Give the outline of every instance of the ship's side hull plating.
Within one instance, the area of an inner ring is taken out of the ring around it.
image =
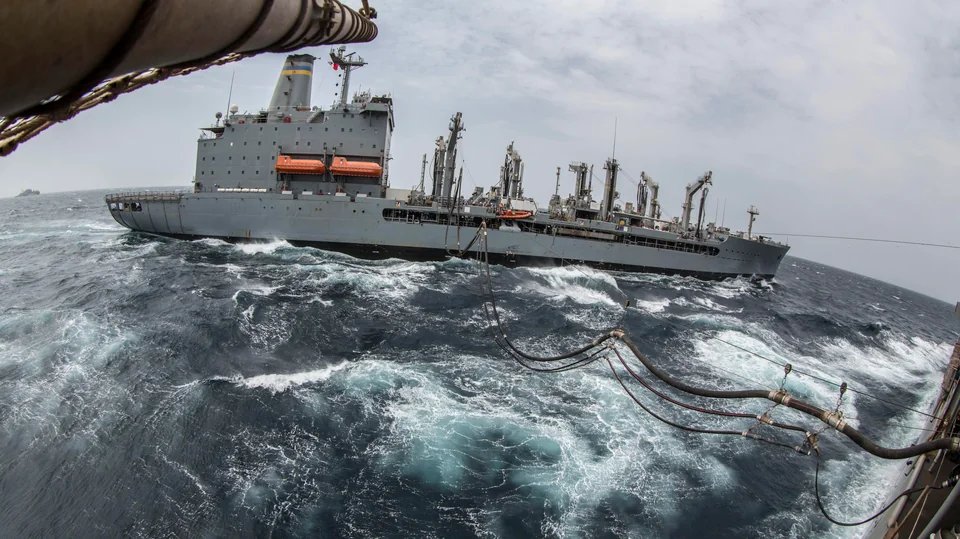
[[[448,224],[413,218],[398,219],[392,212],[401,202],[380,198],[325,195],[300,195],[269,193],[205,193],[144,197],[108,199],[113,217],[121,224],[136,231],[180,238],[218,238],[229,241],[246,241],[283,239],[295,245],[309,245],[362,257],[418,259],[442,259],[459,254],[470,242],[478,230],[476,223],[483,219],[492,225],[488,232],[488,248],[492,261],[508,265],[555,265],[582,264],[605,269],[692,275],[704,278],[721,278],[739,275],[773,276],[788,248],[777,244],[766,244],[731,236],[722,241],[678,242],[662,241],[663,248],[608,240],[615,234],[597,234],[607,239],[576,237],[561,234],[565,223],[539,220],[556,226],[540,226],[537,231],[523,231],[514,225],[501,223],[494,215],[482,215],[482,208],[474,208]],[[667,237],[667,233],[650,230],[632,233],[630,238]],[[439,212],[445,217],[446,208]]]

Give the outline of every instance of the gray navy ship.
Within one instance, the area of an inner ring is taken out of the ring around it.
[[[351,73],[366,62],[343,47],[330,51],[330,63],[343,74],[337,103],[327,109],[311,106],[311,87],[315,56],[300,54],[286,57],[269,107],[254,114],[239,113],[235,104],[211,126],[202,128],[192,191],[119,193],[105,197],[110,213],[118,223],[135,231],[183,239],[217,238],[229,241],[283,240],[368,258],[439,259],[465,255],[481,226],[487,230],[486,246],[491,261],[507,265],[557,265],[580,264],[603,269],[693,275],[707,279],[742,275],[772,277],[790,247],[751,233],[757,209],[750,207],[748,232],[735,232],[705,221],[706,197],[713,178],[710,171],[687,186],[680,217],[662,219],[658,184],[643,172],[634,201],[619,203],[617,190],[620,165],[615,158],[606,159],[602,200],[593,200],[593,167],[580,161],[568,165],[574,177],[574,192],[565,198],[559,194],[560,172],[557,168],[557,190],[545,208],[523,195],[523,160],[511,142],[496,186],[462,194],[462,167],[457,175],[457,148],[464,126],[460,112],[451,117],[448,135],[437,139],[430,168],[425,154],[419,184],[410,189],[391,188],[389,173],[391,135],[395,126],[392,97],[364,91],[349,95]]]

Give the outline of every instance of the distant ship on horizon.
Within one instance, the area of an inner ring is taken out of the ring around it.
[[[39,195],[41,193],[37,190],[29,189],[25,189],[17,195],[16,196],[16,197],[20,197],[31,196]]]

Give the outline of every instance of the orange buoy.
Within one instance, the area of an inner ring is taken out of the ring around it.
[[[275,167],[276,171],[283,173],[304,174],[323,174],[327,170],[322,160],[304,159],[295,159],[290,156],[284,155],[278,155]]]

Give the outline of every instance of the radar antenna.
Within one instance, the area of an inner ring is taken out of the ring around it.
[[[339,100],[337,105],[345,107],[348,102],[350,75],[352,70],[363,66],[367,64],[364,59],[354,52],[346,54],[346,46],[341,46],[330,51],[331,64],[335,70],[343,68],[343,78]]]

